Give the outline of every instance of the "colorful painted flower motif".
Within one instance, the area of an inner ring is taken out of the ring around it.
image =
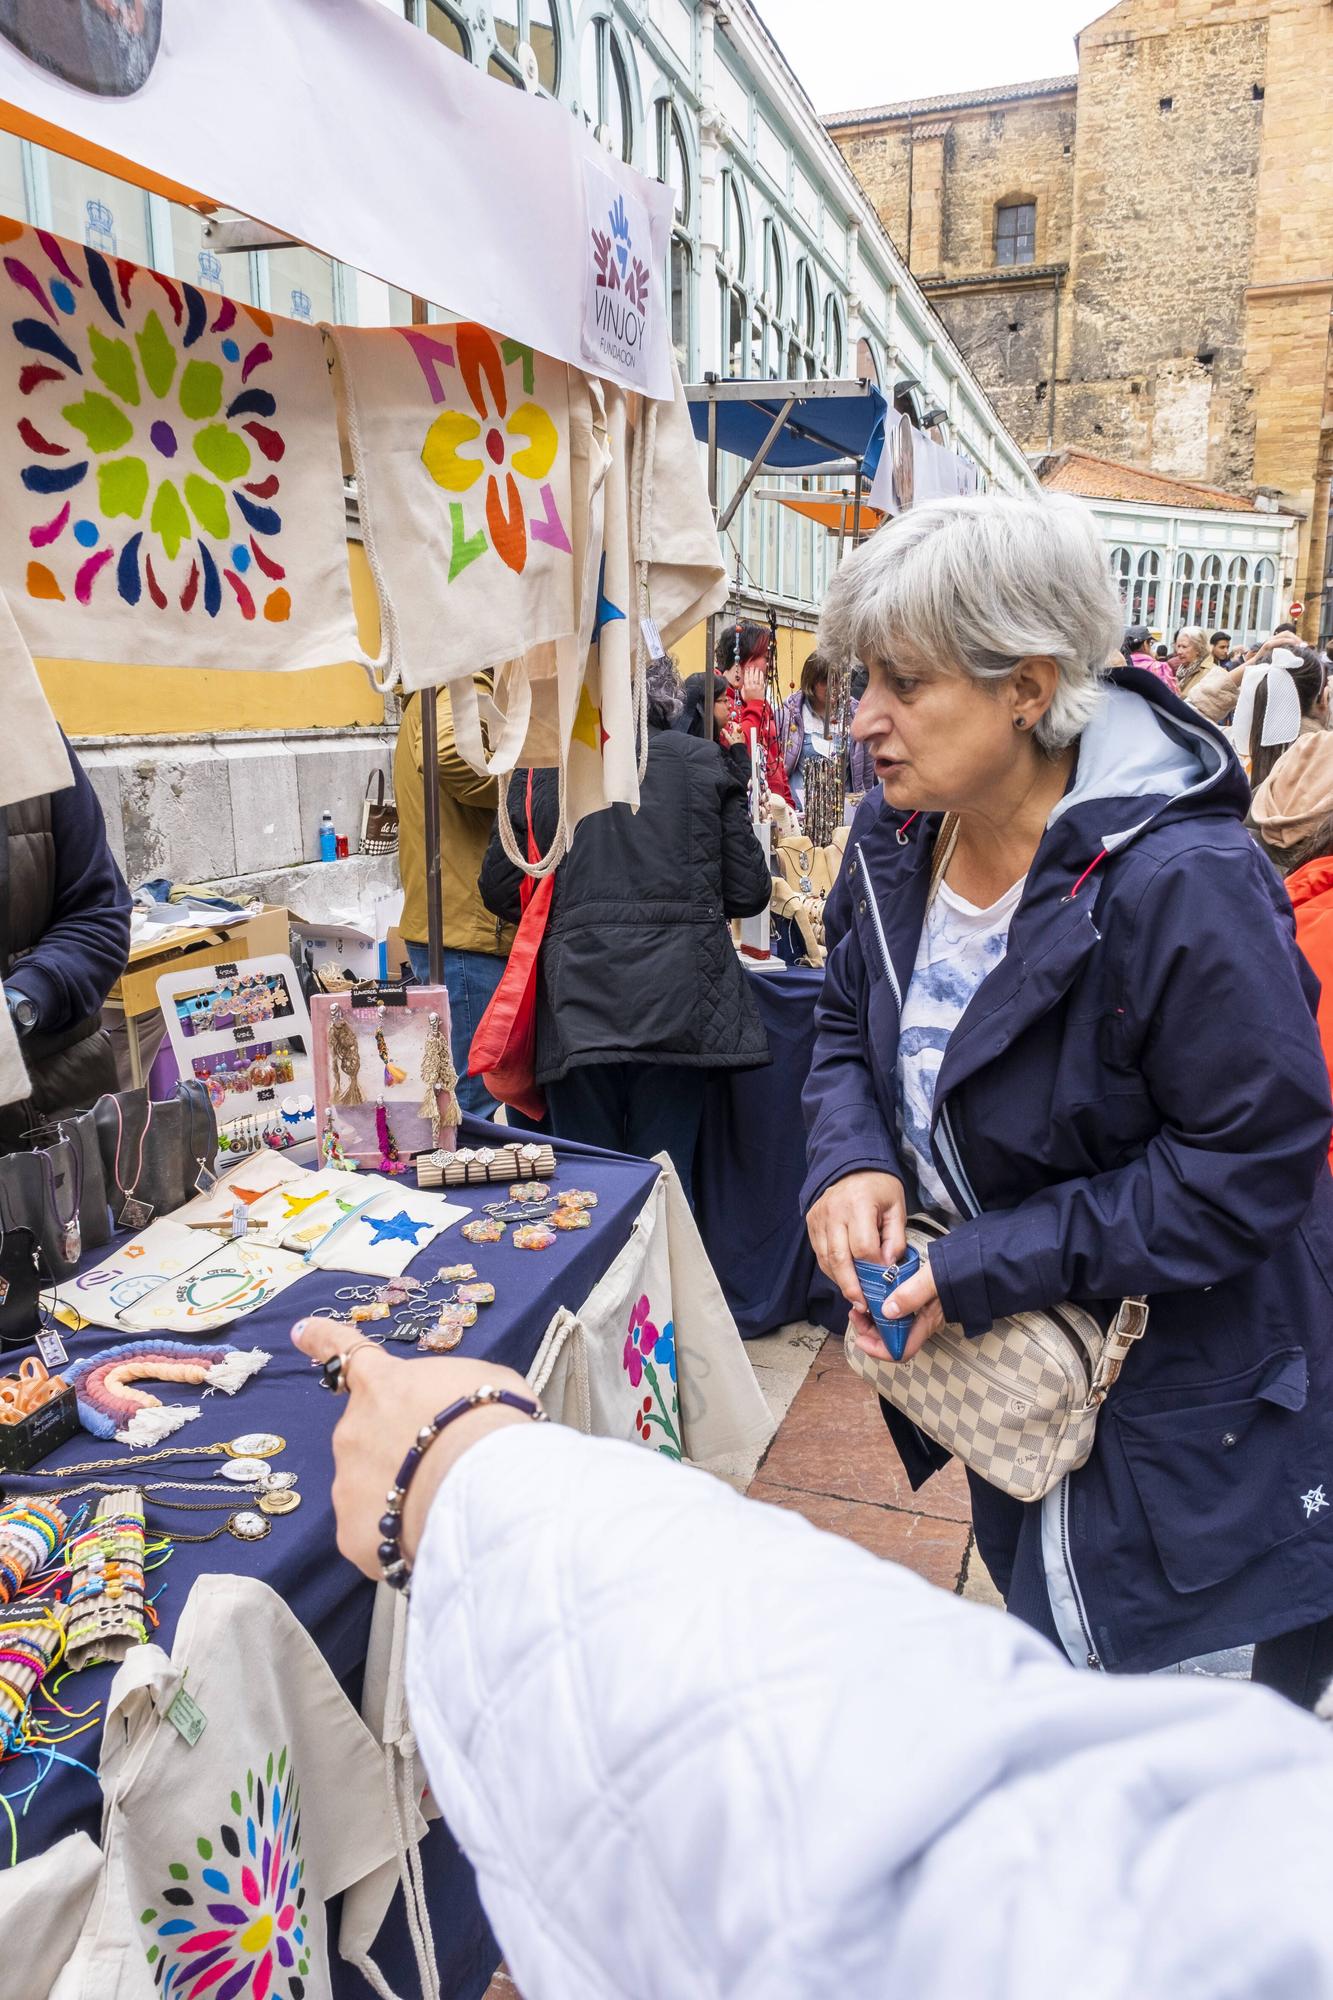
[[[230,1795],[230,1815],[222,1820],[215,1839],[199,1835],[190,1864],[176,1860],[168,1866],[169,1884],[158,1898],[163,1907],[144,1909],[139,1920],[152,1937],[145,1951],[163,2000],[265,2000],[305,2000],[311,1963],[301,1849],[300,1797],[285,1747],[276,1759],[271,1753],[262,1772],[246,1772],[244,1803],[238,1789]]]
[[[591,234],[594,256],[594,273],[596,286],[612,291],[623,291],[636,312],[642,314],[646,308],[649,286],[649,270],[637,256],[632,256],[631,234],[623,199],[618,197],[607,215],[608,227],[605,232],[593,227]]]
[[[679,1413],[674,1322],[668,1321],[660,1331],[651,1316],[651,1305],[646,1295],[641,1295],[631,1310],[622,1359],[632,1387],[637,1390],[646,1382],[650,1391],[634,1411],[634,1428],[637,1436],[671,1458],[681,1459],[682,1447],[677,1425]],[[669,1394],[664,1391],[658,1370],[665,1372]],[[654,1428],[662,1434],[655,1440]]]
[[[449,502],[452,537],[450,581],[491,548],[516,575],[524,573],[533,539],[564,553],[573,553],[550,482],[559,447],[559,432],[547,409],[532,399],[536,371],[532,349],[512,341],[499,341],[479,325],[463,323],[453,329],[453,343],[415,330],[401,330],[414,349],[435,401],[450,403],[432,421],[421,450],[422,461],[433,481],[450,494],[470,494],[484,480],[484,505],[470,533],[468,512],[461,499]],[[524,401],[515,403],[508,370],[518,369]]]
[[[263,370],[273,359],[271,316],[40,230],[2,262],[13,291],[34,307],[13,320],[11,331],[20,350],[18,436],[33,457],[20,476],[42,513],[29,529],[28,593],[62,602],[69,595],[88,606],[103,573],[125,604],[150,603],[218,617],[229,589],[243,619],[284,622],[292,611],[283,568],[271,551],[283,521],[275,506],[286,441],[273,424],[277,399],[263,384]],[[1,222],[0,243],[14,245],[28,233],[16,223]]]

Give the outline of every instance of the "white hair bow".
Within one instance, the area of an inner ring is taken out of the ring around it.
[[[1233,738],[1243,752],[1249,744],[1255,699],[1260,685],[1267,684],[1267,698],[1261,741],[1263,747],[1285,746],[1295,741],[1300,731],[1301,709],[1299,694],[1292,676],[1303,664],[1301,657],[1286,648],[1275,649],[1270,662],[1251,665],[1244,674],[1232,725]]]

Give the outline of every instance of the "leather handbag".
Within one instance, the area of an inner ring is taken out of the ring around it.
[[[385,796],[385,773],[380,769],[372,773],[368,781],[363,810],[360,843],[360,852],[372,855],[388,855],[397,853],[399,841],[399,811],[395,801]]]
[[[535,881],[525,876],[521,888],[522,912],[504,971],[474,1033],[469,1054],[469,1075],[482,1077],[487,1089],[494,1098],[537,1120],[545,1114],[545,1098],[535,1082],[535,1050],[539,953],[548,923],[555,872]],[[527,777],[527,840],[529,861],[541,859],[533,828],[533,771]]]
[[[0,1226],[6,1236],[11,1232],[26,1233],[31,1239],[37,1268],[44,1283],[69,1277],[77,1266],[83,1249],[80,1213],[84,1178],[82,1152],[78,1137],[61,1136],[43,1148],[0,1156]]]
[[[103,1095],[93,1109],[104,1178],[114,1220],[120,1228],[141,1229],[156,1216],[168,1214],[212,1185],[217,1148],[216,1116],[205,1086],[193,1077],[178,1084],[174,1098],[150,1104],[145,1088]]]
[[[32,1135],[34,1146],[43,1148],[60,1139],[70,1140],[77,1146],[80,1156],[81,1180],[77,1206],[82,1253],[105,1246],[111,1238],[110,1208],[93,1110],[75,1114],[67,1114],[37,1129]]]
[[[1064,1475],[1084,1465],[1092,1450],[1098,1413],[1132,1346],[1144,1334],[1149,1313],[1145,1298],[1125,1298],[1107,1330],[1090,1312],[1072,1303],[1002,1317],[979,1337],[969,1337],[958,1324],[947,1324],[909,1361],[878,1360],[862,1354],[849,1327],[845,1342],[849,1364],[922,1431],[993,1486],[1021,1501],[1039,1501]],[[906,1238],[925,1262],[931,1245],[948,1232],[930,1216],[910,1218]]]

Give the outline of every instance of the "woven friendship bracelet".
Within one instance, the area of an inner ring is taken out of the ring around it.
[[[67,1649],[70,1668],[77,1669],[93,1660],[120,1661],[134,1644],[147,1642],[149,1625],[144,1603],[144,1507],[141,1493],[133,1488],[121,1494],[106,1494],[99,1503],[90,1528],[72,1538],[67,1548],[71,1580],[66,1602],[69,1615]]]

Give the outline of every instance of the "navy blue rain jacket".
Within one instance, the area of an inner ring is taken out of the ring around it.
[[[964,1218],[930,1256],[945,1316],[977,1335],[999,1315],[1076,1298],[1106,1318],[1123,1295],[1149,1294],[1150,1321],[1103,1410],[1091,1459],[1043,1502],[1042,1545],[1053,1611],[1071,1654],[1114,1668],[1150,1669],[1188,1656],[1294,1630],[1333,1612],[1333,1186],[1328,1172],[1329,1081],[1314,1020],[1318,984],[1296,947],[1289,899],[1243,825],[1249,786],[1224,740],[1152,676],[1129,667],[1115,673],[1032,865],[1003,959],[978,990],[950,1039],[938,1078],[931,1138],[936,1165]],[[850,838],[832,930],[846,929],[829,958],[805,1103],[809,1135],[804,1207],[844,1176],[869,1168],[901,1177],[911,1209],[916,1190],[899,1157],[894,1093],[899,1014],[922,932],[937,818],[866,805]],[[893,1411],[888,1422],[914,1486],[926,1480],[945,1456]]]

